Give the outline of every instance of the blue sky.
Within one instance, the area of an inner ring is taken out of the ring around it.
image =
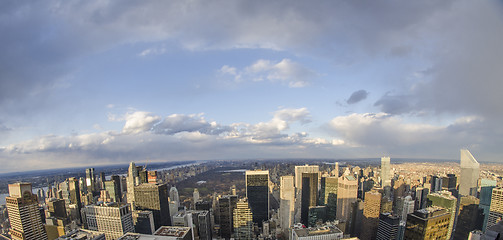
[[[458,159],[460,148],[469,148],[479,161],[502,161],[503,83],[503,7],[501,1],[423,1],[419,2],[385,1],[376,2],[330,1],[309,2],[299,1],[260,2],[256,1],[55,1],[38,2],[7,1],[0,4],[0,150],[1,172],[46,168],[121,163],[132,161],[157,161],[268,158],[354,158],[379,156]]]

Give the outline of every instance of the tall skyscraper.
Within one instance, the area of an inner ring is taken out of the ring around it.
[[[172,186],[169,191],[169,193],[170,201],[174,202],[177,208],[180,206],[179,194],[177,188],[174,186]]]
[[[269,170],[263,171],[256,170],[254,171],[246,171],[245,177],[246,189],[246,196],[248,199],[248,203],[252,212],[253,216],[253,222],[257,224],[260,228],[262,226],[262,222],[269,219]]]
[[[443,177],[442,184],[442,190],[451,191],[449,192],[453,193],[453,196],[457,197],[458,196],[457,187],[457,178],[455,174],[447,174],[447,176],[445,177]]]
[[[196,205],[194,204],[200,200],[200,196],[199,192],[197,188],[194,188],[193,195],[194,206]]]
[[[249,240],[253,239],[253,227],[252,214],[251,210],[248,205],[247,199],[240,199],[236,204],[236,206],[233,212],[233,216],[234,238],[236,239]]]
[[[336,218],[346,222],[346,231],[351,228],[349,220],[351,219],[351,215],[352,205],[357,199],[358,185],[358,181],[351,174],[350,176],[348,171],[343,176],[339,177],[338,182],[337,206],[337,213]]]
[[[293,222],[295,202],[294,176],[282,176],[280,179],[280,225],[283,231],[284,231],[293,226]]]
[[[128,172],[126,180],[127,184],[127,203],[133,204],[132,205],[133,210],[135,208],[134,204],[135,200],[135,194],[134,190],[135,186],[137,186],[143,183],[147,183],[148,181],[147,176],[147,172],[144,168],[140,166],[136,166],[134,162],[131,162],[129,168],[128,167]]]
[[[385,196],[389,199],[391,199],[391,181],[390,162],[390,157],[382,157],[381,160],[381,175],[380,173],[381,181],[381,185],[384,190],[384,192]]]
[[[361,227],[361,233],[360,239],[365,240],[370,240],[375,239],[379,222],[379,217],[381,210],[382,194],[375,190],[365,193],[365,197],[363,213],[363,219]]]
[[[318,186],[318,173],[302,173],[302,188],[301,195],[302,193],[301,200],[301,221],[304,225],[308,226],[309,208],[317,206]]]
[[[459,200],[459,215],[458,215],[455,229],[453,239],[468,239],[470,232],[482,229],[483,217],[483,210],[479,208],[479,199],[473,196],[462,196]]]
[[[461,149],[460,152],[461,152],[460,165],[461,171],[460,175],[459,194],[463,196],[467,196],[469,195],[473,196],[477,196],[478,185],[479,171],[479,164],[477,161],[467,149]]]
[[[376,236],[375,240],[391,240],[398,239],[400,225],[400,221],[399,217],[391,215],[390,213],[381,213],[379,217],[379,222]]]
[[[495,180],[483,179],[481,181],[480,199],[479,208],[483,209],[484,216],[482,228],[481,230],[485,233],[490,212],[490,209],[492,194],[493,189],[496,187],[497,183]]]
[[[219,215],[218,213],[220,228],[220,235],[222,238],[229,239],[232,237],[233,229],[233,213],[236,206],[238,200],[236,195],[224,195],[218,199],[218,209]]]
[[[117,202],[121,202],[121,196],[120,181],[120,177],[116,175],[115,175],[111,177],[111,180],[105,181],[104,184],[105,190],[108,191],[109,194],[112,199],[112,201]]]
[[[444,208],[438,207],[428,207],[423,209],[417,210],[413,213],[408,215],[407,219],[406,228],[404,236],[404,240],[435,239],[448,239],[449,224],[450,214]]]
[[[84,207],[82,211],[84,220],[86,219],[85,224],[89,230],[97,231],[105,233],[106,240],[111,240],[116,239],[128,232],[133,232],[136,230],[134,228],[131,210],[128,204],[120,203],[106,203],[108,204],[96,205],[88,205]]]
[[[454,228],[454,224],[456,216],[457,199],[453,196],[451,192],[445,191],[440,191],[438,192],[429,194],[427,197],[428,201],[428,206],[436,206],[444,208],[450,216],[448,227],[448,231],[447,238],[445,239],[450,239],[452,233]]]
[[[298,189],[302,189],[302,173],[318,173],[319,171],[319,166],[317,165],[307,165],[307,164],[303,166],[295,166],[295,187]]]
[[[167,226],[171,224],[170,212],[168,199],[167,184],[151,184],[145,183],[140,185],[139,185],[134,188],[135,194],[135,203],[136,209],[152,211],[154,220],[155,230],[162,226]]]
[[[43,225],[38,205],[38,200],[36,195],[32,193],[32,187],[31,183],[15,183],[8,185],[9,189],[9,195],[6,199],[6,205],[11,226],[10,234],[13,240],[43,240],[48,238]]]
[[[414,212],[415,201],[413,200],[411,196],[406,196],[403,200],[403,206],[401,209],[400,214],[399,218],[400,216],[401,221],[406,221],[407,217],[407,215]]]
[[[92,193],[96,192],[96,179],[94,171],[94,168],[89,168],[87,169],[86,170],[86,185],[87,191]]]
[[[491,199],[490,210],[487,225],[487,229],[497,224],[502,218],[503,220],[503,190],[502,186],[497,188],[493,188]]]
[[[328,220],[335,220],[336,213],[337,207],[337,201],[338,181],[339,177],[322,177],[321,180],[320,201],[321,205],[327,206],[326,207]]]

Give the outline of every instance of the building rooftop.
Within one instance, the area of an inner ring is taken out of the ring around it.
[[[56,239],[59,240],[88,240],[99,239],[103,238],[103,240],[105,236],[103,232],[94,231],[85,229],[76,229],[78,230],[74,230],[67,234]]]
[[[167,236],[178,237],[182,238],[190,231],[190,227],[186,227],[168,226],[163,226],[158,229],[157,230],[153,235],[162,236]]]
[[[296,232],[297,236],[302,237],[312,236],[321,235],[332,234],[339,233],[343,234],[341,230],[335,226],[329,225],[325,225],[327,226],[317,227],[304,228],[300,228],[292,229]]]

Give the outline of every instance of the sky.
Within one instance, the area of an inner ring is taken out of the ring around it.
[[[152,161],[241,159],[326,158],[334,159],[380,157],[405,158],[459,159],[461,148],[468,148],[479,162],[503,162],[503,1],[401,1],[395,0],[373,1],[206,1],[200,0],[178,1],[57,1],[7,1],[0,2],[0,172]]]

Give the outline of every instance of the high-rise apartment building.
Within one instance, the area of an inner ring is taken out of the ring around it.
[[[135,196],[135,203],[136,209],[152,211],[154,220],[155,230],[162,226],[167,226],[171,225],[170,211],[169,206],[167,184],[154,184],[144,183],[139,185],[134,188]]]
[[[318,173],[302,173],[302,188],[301,195],[302,193],[301,200],[301,223],[307,226],[308,224],[309,212],[309,208],[317,206],[318,186]]]
[[[448,239],[450,213],[448,213],[446,209],[439,207],[428,207],[423,209],[417,210],[413,213],[408,215],[407,219],[406,228],[404,236],[404,240]]]
[[[97,231],[105,233],[106,240],[112,240],[117,239],[126,233],[135,231],[133,223],[132,213],[128,204],[120,203],[106,203],[101,205],[89,205],[85,206],[82,210],[83,216],[86,219],[85,224],[89,230]]]
[[[251,209],[249,208],[248,203],[246,199],[240,199],[236,204],[236,206],[233,212],[233,216],[234,238],[236,239],[249,240],[253,239],[253,222]]]
[[[477,161],[467,149],[461,149],[460,165],[461,171],[460,175],[459,194],[463,196],[467,196],[469,195],[473,196],[477,196],[478,185],[479,171],[479,164]]]
[[[457,200],[453,195],[452,197],[452,193],[447,191],[440,191],[438,192],[429,194],[427,197],[428,201],[428,206],[436,206],[444,208],[449,214],[450,216],[448,227],[448,231],[447,238],[445,239],[450,239],[452,233],[454,228],[454,224],[456,216],[456,212]]]
[[[487,224],[487,228],[489,228],[497,224],[502,218],[503,220],[503,190],[502,186],[497,188],[493,188],[492,193],[491,199],[490,210]]]
[[[38,199],[36,195],[32,193],[32,187],[31,183],[15,183],[8,185],[9,189],[9,195],[6,199],[6,205],[11,226],[10,234],[13,240],[41,240],[48,239],[41,217],[38,205]]]
[[[293,222],[295,203],[295,198],[294,177],[292,176],[282,176],[280,179],[280,226],[284,231],[288,229],[293,226]]]
[[[262,222],[269,219],[269,171],[267,170],[264,171],[257,170],[253,171],[246,171],[245,175],[246,193],[247,200],[253,215],[253,222],[257,224],[260,228],[262,226]]]

